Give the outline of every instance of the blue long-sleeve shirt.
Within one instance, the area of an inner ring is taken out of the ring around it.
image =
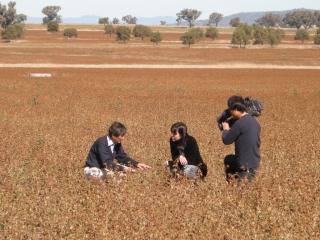
[[[223,143],[227,145],[235,143],[235,154],[239,161],[240,165],[249,168],[258,168],[260,164],[260,134],[261,128],[259,124],[255,118],[247,114],[235,122],[231,129],[227,131],[225,129],[222,133],[222,137]]]

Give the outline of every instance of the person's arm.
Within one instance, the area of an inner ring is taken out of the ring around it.
[[[170,141],[170,147],[172,159],[173,161],[177,159],[178,157],[179,159],[179,161],[182,165],[186,165],[187,164],[187,160],[184,155],[184,149],[181,147],[177,147],[177,146],[171,139]]]
[[[222,133],[222,140],[225,145],[229,145],[236,141],[236,140],[239,136],[241,132],[238,124],[234,124],[232,128],[230,128],[228,123],[223,123],[223,129],[224,129]]]
[[[131,166],[136,167],[138,166],[139,162],[129,157],[125,151],[124,150],[121,144],[116,154],[116,158],[119,162],[121,164],[127,165]]]

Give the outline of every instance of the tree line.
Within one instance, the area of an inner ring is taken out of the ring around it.
[[[284,36],[284,31],[277,27],[292,27],[297,28],[295,39],[303,41],[310,39],[309,29],[315,26],[320,26],[320,11],[298,10],[289,12],[283,16],[268,13],[256,20],[256,23],[251,26],[247,24],[241,23],[240,18],[231,19],[230,25],[235,28],[232,35],[231,44],[241,47],[245,47],[249,44],[268,44],[272,46],[279,44]],[[103,17],[99,19],[98,23],[104,25],[104,32],[111,37],[115,33],[117,41],[126,42],[133,36],[142,40],[149,37],[151,42],[158,44],[162,41],[162,35],[158,32],[153,32],[151,28],[147,26],[137,24],[138,18],[131,15],[126,15],[122,17],[123,23],[134,25],[133,27],[118,25],[121,21],[117,18],[109,19],[109,17]],[[208,26],[205,32],[200,28],[194,28],[196,20],[201,16],[201,11],[194,9],[184,9],[176,14],[177,18],[176,20],[178,24],[186,22],[190,29],[182,35],[180,39],[183,44],[190,46],[198,42],[204,37],[214,40],[220,35],[217,26],[224,16],[220,13],[214,12],[209,15]],[[24,23],[27,19],[26,15],[17,13],[16,8],[16,3],[12,1],[5,5],[0,4],[0,17],[1,35],[4,40],[14,40],[22,37],[24,32]],[[43,16],[43,24],[46,24],[48,32],[59,32],[59,25],[62,21],[62,16],[58,14],[61,10],[61,6],[47,6],[42,9]],[[66,38],[78,37],[77,29],[71,28],[65,28],[63,34]],[[320,29],[315,33],[314,44],[320,44]],[[159,25],[165,25],[166,21],[161,21]]]

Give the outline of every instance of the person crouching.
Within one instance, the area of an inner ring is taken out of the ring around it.
[[[170,147],[172,160],[167,161],[166,164],[170,171],[171,177],[176,177],[181,174],[185,176],[189,179],[195,179],[199,176],[202,180],[206,177],[207,173],[207,167],[202,158],[200,154],[198,145],[196,139],[187,133],[187,125],[181,122],[177,122],[172,125],[170,130],[171,134],[170,141]]]
[[[92,146],[88,154],[85,164],[84,170],[84,174],[88,180],[105,180],[108,176],[112,176],[115,171],[122,172],[122,173],[129,172],[133,172],[137,169],[145,170],[151,168],[151,167],[145,164],[139,162],[129,157],[123,148],[121,143],[123,140],[127,131],[126,127],[122,123],[118,122],[113,122],[111,126],[109,127],[108,134],[104,136],[97,139]]]

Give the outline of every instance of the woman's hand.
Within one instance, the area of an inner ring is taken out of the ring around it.
[[[186,158],[184,157],[186,156],[180,155],[179,157],[179,161],[181,165],[187,165],[188,163]]]

